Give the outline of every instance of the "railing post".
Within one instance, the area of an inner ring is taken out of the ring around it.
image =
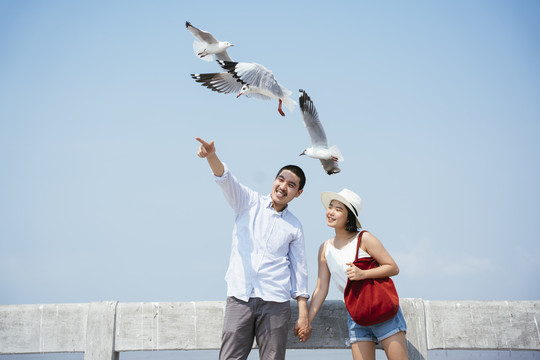
[[[115,339],[116,306],[118,302],[114,301],[106,301],[102,302],[94,302],[89,305],[86,333],[86,340],[84,360],[118,360],[119,356],[114,347]]]
[[[406,336],[407,340],[407,351],[408,349],[409,360],[427,360],[428,356],[427,351],[427,341],[425,313],[425,309],[424,300],[417,298],[400,298],[400,305],[407,323],[407,332]]]

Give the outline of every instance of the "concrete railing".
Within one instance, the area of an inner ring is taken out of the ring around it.
[[[172,302],[150,303],[121,303],[113,301],[85,304],[31,305],[0,305],[0,354],[84,352],[84,360],[118,359],[120,353],[126,351],[219,349],[224,312],[224,302]],[[401,298],[401,306],[408,325],[407,340],[410,360],[427,359],[428,350],[446,349],[499,350],[540,350],[540,301],[425,301],[421,299]],[[288,345],[289,349],[347,348],[346,310],[343,301],[326,301],[312,325],[313,331],[311,339],[306,343],[301,343],[290,334]],[[297,305],[292,301],[291,329],[297,316]]]

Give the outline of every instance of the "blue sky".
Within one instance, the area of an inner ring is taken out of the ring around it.
[[[205,160],[198,159],[196,137],[214,141],[219,155],[241,182],[264,194],[269,192],[276,171],[288,162],[303,166],[308,178],[304,193],[289,206],[304,224],[311,293],[316,283],[318,246],[334,233],[326,226],[319,193],[350,188],[364,199],[360,222],[381,240],[402,269],[395,280],[400,296],[436,300],[539,300],[540,248],[538,229],[540,194],[540,47],[539,2],[471,1],[302,2],[276,1],[261,7],[250,2],[112,1],[0,1],[0,304],[89,302],[102,300],[137,301],[185,301],[224,300],[233,215],[212,178]],[[277,113],[277,103],[218,94],[196,84],[188,74],[220,71],[217,64],[200,61],[192,52],[193,37],[184,27],[185,21],[236,45],[228,53],[237,61],[258,62],[272,70],[279,82],[294,93],[304,88],[314,101],[330,142],[339,146],[345,158],[340,175],[326,176],[317,160],[297,156],[310,144],[298,107],[283,118]],[[333,287],[328,298],[341,298]]]

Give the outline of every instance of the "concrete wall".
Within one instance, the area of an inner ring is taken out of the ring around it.
[[[225,302],[207,302],[120,303],[113,301],[85,304],[33,305],[10,305],[0,306],[0,354],[71,352],[85,352],[85,360],[117,359],[121,351],[219,349]],[[521,350],[540,350],[540,334],[538,322],[540,318],[540,301],[425,301],[421,299],[399,299],[408,327],[407,337],[410,360],[427,359],[427,351],[434,349]],[[288,347],[292,349],[337,348],[347,348],[346,310],[343,301],[326,301],[312,325],[314,331],[308,343],[301,343],[290,333]],[[293,313],[289,327],[293,327],[298,311],[296,304],[292,301],[291,305]]]
[[[539,328],[540,314],[540,301],[491,301],[487,302],[469,301],[425,301],[428,349],[474,349],[497,350],[501,349],[524,350],[540,350],[540,332]]]

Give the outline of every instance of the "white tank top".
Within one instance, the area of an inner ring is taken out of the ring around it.
[[[348,267],[346,264],[355,260],[355,253],[357,245],[358,237],[357,237],[341,249],[337,249],[331,244],[330,240],[326,240],[325,258],[333,280],[339,291],[343,293],[347,283],[347,276],[346,272]],[[370,255],[361,249],[358,250],[358,258],[370,257]]]

